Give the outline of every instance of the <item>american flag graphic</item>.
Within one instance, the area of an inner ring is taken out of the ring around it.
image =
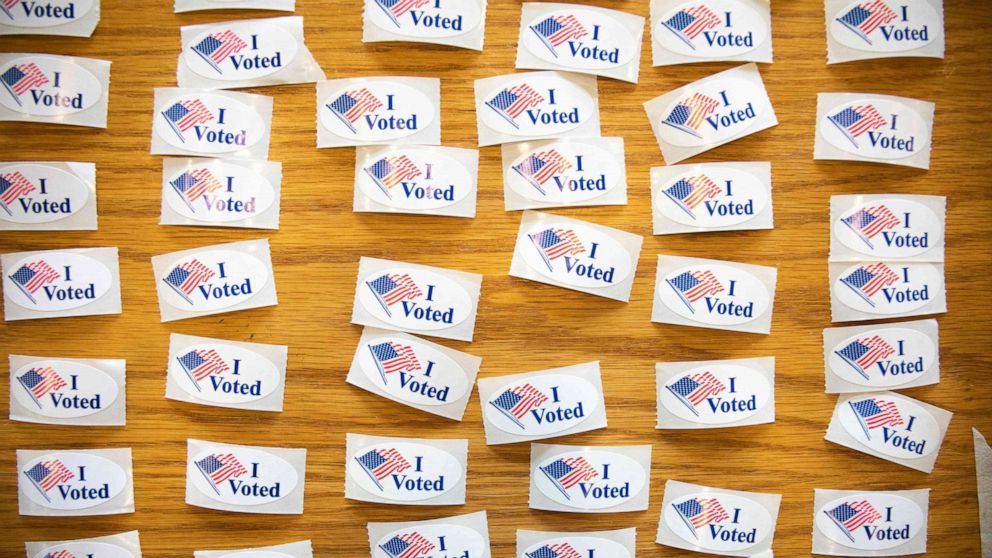
[[[505,88],[484,103],[516,128],[520,128],[515,119],[526,110],[539,105],[546,100],[528,84],[520,84],[510,88]]]
[[[900,426],[904,421],[899,412],[897,405],[892,401],[888,401],[875,398],[862,399],[864,400],[850,402],[851,407],[864,424],[870,430],[884,426]]]
[[[708,398],[718,394],[725,390],[726,386],[710,372],[706,371],[701,373],[686,375],[665,387],[694,413],[698,416],[697,406]]]
[[[703,298],[714,295],[724,291],[724,288],[713,272],[708,270],[702,271],[686,271],[673,278],[665,279],[668,284],[688,307],[691,312],[696,311],[692,304]]]
[[[232,452],[224,454],[216,453],[207,456],[198,461],[194,461],[197,468],[215,491],[219,494],[218,485],[230,479],[239,477],[248,473],[246,469]]]
[[[382,377],[384,383],[387,383],[387,375],[400,371],[411,373],[422,370],[412,346],[391,342],[384,342],[369,346],[370,351]]]
[[[883,516],[866,500],[852,502],[845,502],[831,510],[825,510],[826,515],[833,521],[852,542],[856,541],[852,533],[861,527],[878,521]]]
[[[53,282],[61,278],[60,274],[45,261],[41,260],[23,265],[9,277],[20,290],[34,303],[37,303],[33,295],[43,286]]]
[[[212,349],[205,350],[201,349],[197,350],[192,350],[176,358],[180,365],[192,381],[195,387],[199,390],[198,382],[212,375],[220,375],[230,370],[229,366],[222,358],[216,350]]]
[[[215,272],[210,269],[196,258],[175,266],[163,280],[172,289],[191,304],[194,302],[188,297],[198,286],[208,281],[215,276]]]
[[[549,228],[537,233],[528,235],[549,269],[553,271],[552,261],[565,256],[573,256],[581,254],[586,251],[576,233],[572,229]]]
[[[355,458],[357,462],[374,483],[382,490],[381,481],[391,475],[400,473],[412,467],[407,460],[399,451],[394,448],[381,448],[372,450],[360,456]]]
[[[398,156],[383,157],[364,170],[376,184],[385,195],[391,199],[390,189],[403,182],[411,180],[421,175],[421,171],[406,154]]]
[[[17,171],[16,172],[7,174],[0,174],[0,205],[8,214],[12,215],[9,206],[19,198],[35,191],[35,187],[21,172]]]
[[[521,420],[528,412],[543,405],[549,398],[542,392],[530,384],[526,383],[506,390],[496,398],[490,402],[495,408],[520,427],[525,428]]]
[[[671,186],[663,191],[666,196],[681,209],[687,213],[691,218],[695,219],[694,210],[699,204],[720,194],[722,190],[715,182],[704,174],[680,179]]]
[[[881,26],[890,23],[898,17],[896,13],[881,0],[870,1],[856,6],[836,20],[871,45],[870,35]]]
[[[232,55],[244,50],[248,44],[230,29],[221,32],[212,33],[203,39],[197,44],[192,47],[193,52],[200,56],[203,60],[219,73],[224,73],[219,66]]]
[[[31,89],[39,87],[49,82],[38,66],[32,63],[14,65],[7,69],[0,77],[0,81],[8,92],[18,105],[23,104],[19,97]]]
[[[60,551],[49,552],[45,554],[44,558],[77,558],[70,551],[66,550],[58,550]]]
[[[0,8],[9,19],[14,19],[13,15],[10,10],[12,10],[17,4],[19,0],[2,0],[0,3]]]
[[[702,137],[697,130],[707,116],[713,113],[720,104],[717,100],[697,92],[679,102],[662,122],[677,129],[697,137]]]
[[[570,544],[566,542],[552,545],[545,545],[532,552],[526,553],[527,558],[583,558],[581,554]]]
[[[436,549],[436,545],[415,531],[393,537],[384,544],[379,547],[384,551],[392,558],[419,558],[429,555],[432,551]]]
[[[66,483],[76,477],[59,459],[48,461],[43,461],[38,463],[24,472],[26,476],[39,491],[46,500],[48,500],[47,493],[58,485]]]
[[[214,119],[214,116],[201,100],[197,99],[190,99],[177,102],[161,113],[169,125],[177,135],[181,141],[186,142],[183,133],[195,126],[203,124]]]
[[[836,126],[854,146],[858,148],[857,138],[865,133],[885,126],[888,122],[873,105],[864,105],[845,108],[832,115],[828,116],[828,120]]]
[[[202,196],[222,188],[222,184],[217,179],[207,168],[200,168],[184,172],[179,177],[169,182],[174,190],[187,205],[191,211],[195,211],[193,203]]]
[[[583,457],[579,456],[565,459],[560,458],[545,466],[539,468],[564,496],[568,499],[571,499],[567,491],[582,482],[586,482],[599,476],[597,470]]]
[[[869,378],[868,369],[880,361],[887,358],[893,354],[896,350],[880,336],[876,335],[871,337],[866,337],[853,341],[835,353],[867,380]]]
[[[840,279],[842,283],[850,288],[871,306],[875,306],[872,297],[883,288],[893,284],[900,278],[886,263],[878,262],[872,264],[862,265],[847,276]]]
[[[385,311],[391,317],[390,307],[395,304],[404,300],[412,300],[423,295],[422,291],[407,273],[401,274],[385,274],[372,281],[366,283]]]
[[[714,498],[704,499],[696,498],[692,498],[673,505],[675,510],[690,529],[695,534],[696,530],[710,524],[723,522],[731,517],[729,515],[721,504],[718,499]]]
[[[430,0],[375,0],[375,2],[393,22],[397,27],[401,27],[399,19],[411,10],[416,9],[428,4]]]
[[[588,32],[573,14],[549,17],[538,23],[529,27],[548,49],[554,57],[559,57],[555,48],[566,42],[588,36]]]
[[[530,155],[518,164],[510,167],[539,191],[543,195],[547,195],[543,185],[553,177],[564,173],[573,166],[561,153],[554,149],[551,149]]]
[[[67,384],[61,376],[52,367],[44,367],[42,368],[33,368],[17,378],[19,382],[40,407],[39,399],[50,393],[64,388]]]
[[[856,235],[872,249],[875,248],[870,240],[883,231],[895,228],[902,221],[884,205],[879,205],[860,209],[849,216],[842,218],[841,222],[851,229]]]
[[[354,133],[358,133],[353,124],[364,115],[375,112],[384,105],[369,89],[363,88],[345,92],[325,106]]]
[[[716,27],[720,24],[721,20],[713,11],[703,4],[681,9],[668,19],[661,21],[662,25],[674,34],[695,51],[694,39],[703,32]]]

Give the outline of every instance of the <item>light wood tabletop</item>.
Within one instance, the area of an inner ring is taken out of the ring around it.
[[[772,161],[775,230],[652,236],[648,169],[664,163],[641,104],[655,96],[737,64],[713,63],[651,68],[649,30],[645,29],[638,84],[599,79],[602,135],[625,138],[629,204],[553,211],[645,236],[629,304],[507,276],[521,213],[504,211],[499,147],[480,149],[478,212],[474,219],[352,212],[354,148],[316,150],[314,84],[247,89],[275,97],[270,160],[283,162],[281,225],[278,231],[160,226],[162,157],[149,155],[153,87],[174,86],[180,25],[283,15],[256,11],[174,13],[169,0],[106,0],[93,38],[3,37],[0,51],[43,52],[112,60],[108,128],[0,123],[0,159],[90,161],[97,164],[99,230],[90,232],[0,232],[0,252],[113,245],[120,249],[122,315],[9,322],[0,325],[3,354],[127,359],[127,427],[68,427],[0,421],[0,556],[22,556],[24,541],[82,538],[138,529],[146,558],[190,556],[194,550],[252,547],[311,538],[316,556],[368,556],[366,522],[426,519],[487,510],[494,558],[514,556],[516,528],[578,531],[636,527],[638,556],[693,556],[654,542],[666,479],[741,490],[776,493],[783,497],[774,543],[776,557],[810,556],[814,488],[882,490],[931,487],[928,542],[929,556],[978,556],[980,545],[971,427],[992,435],[992,393],[983,379],[989,368],[992,231],[988,188],[992,143],[989,133],[992,3],[958,0],[945,1],[947,48],[945,59],[884,59],[827,66],[822,1],[779,1],[772,6],[774,63],[759,65],[780,125],[693,158],[689,162]],[[349,323],[358,258],[363,256],[400,260],[484,274],[474,342],[440,342],[483,358],[480,379],[597,360],[601,361],[609,428],[553,440],[564,444],[653,444],[649,510],[642,513],[580,515],[528,510],[529,444],[486,446],[478,397],[474,392],[461,423],[421,413],[344,383],[362,327]],[[946,259],[949,312],[939,317],[941,382],[904,393],[955,413],[934,470],[928,475],[829,443],[823,438],[837,396],[825,394],[821,329],[831,326],[827,272],[829,196],[862,193],[947,195]],[[362,44],[362,2],[298,0],[296,14],[304,16],[307,45],[329,78],[396,75],[441,77],[443,145],[476,148],[473,80],[514,72],[520,1],[489,0],[484,52],[410,43]],[[778,267],[778,285],[771,336],[654,324],[650,320],[657,253],[730,260]],[[468,498],[464,506],[407,508],[344,500],[344,440],[347,433],[469,439]],[[260,237],[270,239],[279,306],[160,324],[150,257],[177,250]],[[165,373],[170,332],[290,346],[284,412],[269,414],[194,405],[165,399]],[[655,362],[775,356],[776,421],[767,425],[703,431],[655,430]],[[305,514],[297,516],[237,514],[192,507],[184,503],[186,439],[307,448]],[[878,164],[814,161],[812,157],[817,92],[876,92],[936,102],[930,171]],[[53,519],[17,515],[15,449],[132,447],[136,512],[128,515]],[[587,3],[649,16],[648,1],[601,0]]]

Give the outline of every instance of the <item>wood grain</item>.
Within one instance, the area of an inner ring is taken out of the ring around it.
[[[692,556],[653,543],[666,479],[784,494],[774,549],[782,557],[809,556],[813,488],[870,489],[932,488],[929,535],[930,556],[977,556],[980,543],[970,427],[991,433],[988,344],[992,330],[987,301],[992,232],[987,184],[992,146],[989,133],[992,3],[947,0],[947,55],[944,60],[900,59],[826,66],[822,1],[774,2],[773,15],[774,63],[760,68],[780,122],[779,126],[696,157],[695,161],[772,160],[776,229],[767,231],[652,237],[648,168],[664,164],[641,106],[645,100],[735,64],[724,62],[652,69],[647,31],[643,42],[640,84],[599,80],[603,134],[625,137],[630,205],[557,211],[646,236],[630,303],[624,304],[507,276],[519,215],[503,211],[499,147],[481,149],[478,214],[475,220],[351,213],[354,149],[315,150],[313,84],[248,90],[276,97],[270,159],[284,162],[281,230],[273,232],[159,226],[161,160],[148,154],[153,87],[173,85],[180,25],[273,15],[261,12],[215,12],[174,15],[169,0],[105,0],[100,25],[92,39],[0,38],[2,51],[68,54],[113,60],[109,123],[107,130],[5,123],[0,126],[0,154],[11,160],[76,160],[97,162],[100,227],[97,232],[0,233],[0,251],[115,245],[120,249],[124,312],[121,316],[29,321],[0,324],[3,354],[127,358],[128,422],[125,428],[79,428],[0,422],[0,556],[22,556],[24,541],[75,538],[139,529],[146,558],[190,556],[193,550],[266,545],[311,538],[318,556],[368,556],[365,522],[428,518],[488,510],[493,557],[508,558],[514,554],[515,528],[582,531],[637,526],[639,556]],[[483,357],[482,378],[600,359],[610,428],[556,440],[576,444],[654,444],[649,511],[584,517],[527,509],[528,444],[486,447],[476,395],[461,423],[434,418],[349,386],[343,381],[362,328],[349,323],[354,278],[360,255],[391,258],[485,274],[474,343],[444,343]],[[836,398],[823,393],[821,329],[830,326],[827,269],[829,195],[879,192],[947,195],[947,253],[948,314],[940,317],[942,382],[906,393],[956,413],[932,475],[926,475],[828,443],[822,438]],[[361,44],[361,2],[298,0],[297,14],[305,16],[307,44],[330,77],[389,75],[439,76],[442,80],[444,145],[475,147],[474,79],[513,72],[520,2],[490,0],[484,53],[413,44]],[[779,267],[779,281],[771,336],[762,336],[653,324],[649,320],[657,253],[729,259]],[[441,508],[383,506],[343,500],[344,433],[469,438],[468,504]],[[656,431],[653,365],[655,361],[767,356],[777,357],[777,421],[771,425],[700,432]],[[160,324],[149,257],[179,249],[262,237],[270,238],[280,303],[274,308]],[[185,438],[308,448],[305,515],[286,517],[233,514],[189,507],[184,502]],[[862,90],[936,101],[932,167],[928,172],[892,166],[812,161],[816,93]],[[290,345],[285,412],[273,415],[190,405],[163,398],[170,332]],[[17,515],[15,448],[133,447],[136,514],[55,520]],[[648,1],[597,0],[594,4],[648,16]]]

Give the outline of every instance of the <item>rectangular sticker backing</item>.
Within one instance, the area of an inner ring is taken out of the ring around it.
[[[870,261],[858,263],[829,263],[832,321],[837,322],[875,320],[943,313],[947,311],[943,264],[915,262]]]
[[[884,259],[890,260],[944,262],[944,254],[946,211],[946,198],[941,196],[876,194],[830,196],[830,262]]]
[[[837,556],[900,556],[926,553],[930,489],[881,491],[834,490],[814,489],[812,550],[814,554]]]
[[[161,224],[168,225],[206,226],[269,229],[278,229],[279,224],[282,166],[280,162],[237,159],[163,158]]]
[[[711,62],[715,61],[772,62],[772,42],[770,2],[761,0],[735,0],[717,3],[693,3],[682,0],[652,0],[650,5],[651,11],[651,43],[653,66]]]
[[[393,3],[377,0],[364,0],[362,42],[368,43],[392,41],[439,44],[479,51],[483,49],[487,4],[486,0],[462,0],[458,2],[441,2]]]
[[[410,145],[404,146],[358,147],[356,151],[354,200],[353,211],[360,212],[402,213],[473,218],[476,213],[478,162],[478,151],[451,147]]]
[[[0,9],[6,17],[0,19],[0,35],[43,35],[81,37],[91,37],[100,19],[100,0],[92,0],[81,2],[70,0],[56,0],[45,4],[8,0],[0,5]]]
[[[855,393],[877,391],[888,389],[903,389],[939,383],[940,379],[938,325],[937,319],[823,329],[823,348],[825,368],[825,393]]]
[[[223,558],[228,557],[235,558],[243,553],[249,553],[249,555],[272,556],[295,558],[313,558],[312,544],[310,540],[301,541],[271,546],[226,550],[194,551],[194,558]]]
[[[396,76],[369,76],[371,77],[335,79],[317,82],[316,94],[317,148],[323,148],[372,145],[441,145],[441,116],[440,79]]]
[[[382,437],[348,433],[346,438],[345,489],[345,499],[399,505],[461,505],[465,503],[467,467],[468,439],[435,439]]]
[[[771,162],[723,162],[691,165],[677,165],[651,168],[651,182],[653,234],[658,235],[686,233],[768,229],[773,229]]]
[[[35,53],[0,53],[0,72],[3,89],[0,93],[0,121],[31,122],[101,128],[107,128],[107,118],[111,62],[96,59]]]
[[[18,511],[21,516],[91,516],[130,513],[134,512],[132,457],[130,448],[107,449],[17,450]]]
[[[92,549],[91,544],[109,545],[117,551],[122,552],[121,556],[132,558],[142,558],[138,531],[131,531],[110,535],[90,538],[70,540],[25,542],[25,547],[27,558],[41,558],[47,556],[58,557],[62,552],[64,557],[73,556],[83,556],[90,557],[85,552]]]
[[[216,10],[252,9],[295,12],[295,0],[175,0],[174,5],[174,9],[175,13],[179,13],[195,11]]]
[[[648,445],[630,446],[580,446],[550,445],[534,443],[531,447],[529,508],[534,509],[578,513],[615,513],[647,510],[649,501],[652,446]]]
[[[634,557],[636,550],[636,528],[628,528],[608,531],[557,532],[541,531],[533,531],[520,529],[516,530],[516,556],[527,557],[553,556],[553,552],[570,548],[582,556],[601,556]]]
[[[775,357],[683,362],[660,362],[656,364],[657,387],[658,429],[691,429],[732,427],[771,423],[775,421]]]
[[[25,161],[21,162],[0,162],[0,187],[4,194],[0,201],[0,230],[97,230],[96,165],[92,163],[45,161]]]
[[[943,0],[914,0],[898,2],[884,1],[860,3],[843,0],[825,0],[824,5],[828,54],[827,63],[832,64],[859,60],[901,57],[920,57],[943,58],[945,46],[943,8]]]
[[[78,359],[28,356],[9,354],[10,383],[10,418],[17,421],[47,424],[102,426],[124,426],[126,417],[126,393],[125,361],[121,359]]]
[[[175,155],[201,157],[232,157],[264,160],[268,158],[272,116],[273,98],[268,96],[208,89],[192,89],[167,87],[154,89],[154,107],[152,115],[151,155]]]
[[[382,522],[371,522],[367,524],[371,558],[396,558],[400,556],[435,556],[435,551],[444,552],[446,556],[465,558],[491,558],[487,516],[485,511],[462,515],[445,517],[420,521]]]

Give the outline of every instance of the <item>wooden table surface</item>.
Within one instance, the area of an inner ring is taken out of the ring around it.
[[[251,89],[275,97],[270,159],[283,162],[281,229],[272,231],[159,226],[161,158],[149,155],[153,87],[174,85],[180,25],[282,14],[270,12],[207,12],[173,15],[171,0],[106,1],[93,38],[0,38],[0,51],[57,53],[113,60],[108,129],[2,123],[0,153],[8,160],[77,160],[97,163],[99,230],[90,232],[8,232],[0,234],[0,252],[68,247],[118,246],[123,287],[123,315],[14,322],[0,325],[3,354],[127,359],[127,427],[46,426],[0,420],[0,556],[23,556],[23,541],[91,537],[138,529],[146,558],[191,556],[193,550],[261,546],[310,538],[317,556],[369,556],[365,522],[424,519],[487,510],[494,558],[514,556],[515,529],[596,530],[637,526],[638,556],[692,556],[653,543],[666,479],[784,495],[774,543],[776,557],[810,555],[813,488],[883,489],[931,488],[929,535],[930,556],[977,556],[980,547],[971,427],[992,433],[987,347],[992,328],[987,300],[992,234],[987,183],[992,145],[989,135],[992,3],[946,1],[947,58],[878,60],[826,67],[823,4],[820,0],[780,1],[772,6],[775,62],[760,68],[780,125],[694,158],[690,162],[772,160],[775,230],[652,237],[648,168],[664,164],[641,105],[650,98],[736,64],[717,63],[651,68],[648,30],[643,41],[640,84],[599,79],[603,135],[625,138],[630,204],[555,211],[646,236],[629,305],[507,276],[520,213],[503,210],[499,147],[481,149],[478,212],[475,219],[352,213],[353,148],[316,150],[313,84]],[[348,385],[344,381],[362,327],[348,323],[359,256],[389,258],[485,274],[474,343],[443,342],[483,358],[481,378],[601,360],[609,428],[554,440],[565,444],[654,444],[649,511],[581,516],[527,509],[529,444],[486,447],[476,394],[460,423],[421,413]],[[827,274],[829,196],[861,193],[946,194],[948,314],[939,317],[942,382],[904,393],[955,412],[934,471],[927,475],[829,443],[822,439],[837,396],[824,394],[821,331],[830,325]],[[411,43],[362,44],[361,2],[297,0],[297,14],[305,17],[306,43],[330,78],[397,74],[441,77],[443,145],[476,147],[473,80],[513,72],[520,2],[490,0],[484,53]],[[735,260],[778,267],[778,291],[770,336],[653,324],[649,320],[658,253]],[[470,439],[467,505],[447,507],[402,507],[348,501],[343,498],[345,433]],[[160,324],[150,257],[202,245],[269,237],[278,288],[279,306]],[[816,94],[825,91],[864,91],[926,99],[936,103],[931,170],[812,160]],[[775,355],[777,422],[733,430],[655,431],[655,361],[735,358]],[[261,516],[200,509],[184,504],[186,437],[246,444],[308,448],[304,516]],[[171,332],[290,346],[284,413],[268,414],[193,405],[164,399],[168,339]],[[133,448],[136,514],[52,519],[17,515],[15,449],[129,447]],[[648,1],[590,1],[648,17]]]

